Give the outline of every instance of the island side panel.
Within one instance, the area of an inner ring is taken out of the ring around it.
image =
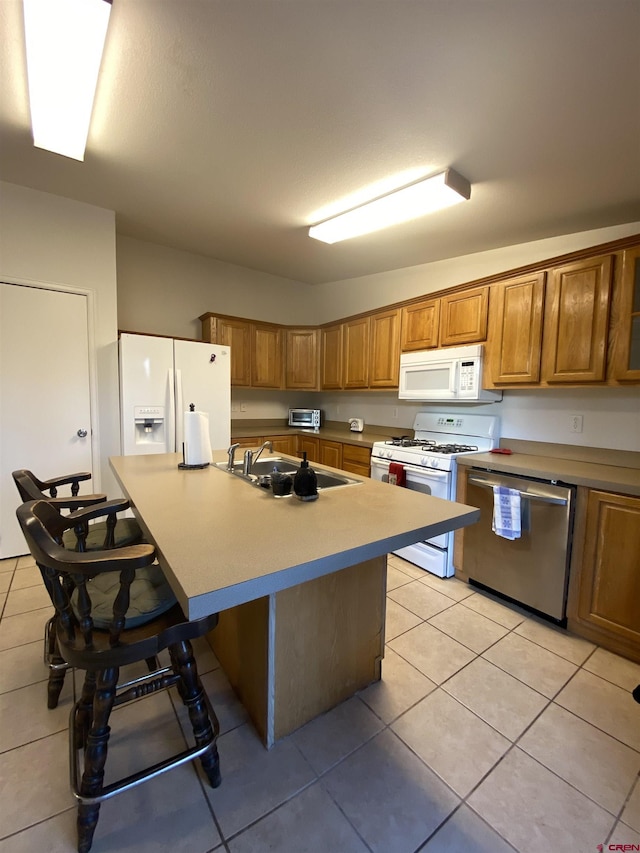
[[[340,571],[279,592],[275,595],[275,676],[274,739],[278,740],[381,677],[381,663],[384,651],[386,589],[386,554]]]
[[[220,612],[218,626],[206,636],[232,686],[248,713],[265,745],[268,740],[268,706],[269,650],[268,645],[269,597],[263,597],[224,611]]]

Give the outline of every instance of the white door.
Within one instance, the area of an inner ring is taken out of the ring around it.
[[[0,283],[0,559],[27,553],[26,545],[15,516],[20,499],[11,475],[13,469],[28,468],[41,479],[83,471],[92,472],[91,427],[87,301],[84,295],[33,287]]]
[[[228,346],[217,345],[192,341],[174,340],[176,379],[176,447],[179,452],[182,448],[184,411],[188,411],[191,403],[195,404],[195,410],[207,413],[209,417],[210,440],[212,449],[227,449],[230,443],[230,350]]]

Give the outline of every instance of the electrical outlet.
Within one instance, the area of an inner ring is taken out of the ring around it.
[[[336,405],[336,416],[340,414],[340,405]]]
[[[570,433],[582,433],[583,429],[583,415],[579,414],[574,414],[570,416]]]
[[[240,404],[240,411],[242,412],[246,412],[247,410],[247,404],[243,402],[241,403]]]
[[[392,416],[395,420],[398,416],[398,408],[396,407],[394,407],[392,411]]]
[[[236,412],[238,411],[238,407],[237,403],[232,403],[231,406],[231,413]]]

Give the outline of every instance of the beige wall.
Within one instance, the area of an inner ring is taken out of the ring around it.
[[[214,312],[287,324],[299,323],[307,314],[306,307],[310,286],[202,256],[125,237],[117,236],[118,291],[118,327],[122,330],[200,339],[201,325],[197,318],[203,313]]]
[[[100,470],[94,470],[94,489],[116,495],[121,493],[108,466],[108,456],[120,453],[117,341],[115,214],[111,211],[12,184],[0,182],[0,277],[3,281],[60,285],[92,292],[94,311],[93,323],[97,378],[97,425],[99,438]]]
[[[507,247],[383,273],[319,285],[313,288],[311,302],[317,323],[323,323],[464,283],[602,243],[640,233],[640,221],[614,227],[566,235]]]

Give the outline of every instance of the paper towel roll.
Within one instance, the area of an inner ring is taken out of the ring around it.
[[[188,465],[201,465],[212,462],[212,452],[210,438],[208,413],[198,411],[189,411],[184,413],[184,462]]]

